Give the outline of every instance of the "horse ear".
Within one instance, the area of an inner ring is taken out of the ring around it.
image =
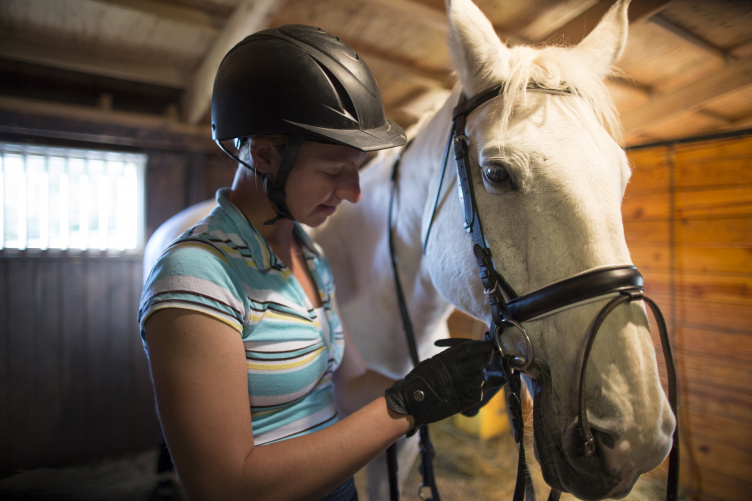
[[[448,43],[455,70],[459,73],[460,80],[467,93],[473,94],[486,87],[490,82],[484,81],[484,77],[496,80],[504,76],[508,57],[508,49],[499,39],[490,21],[471,0],[446,0],[446,7],[449,24],[449,32]]]
[[[608,10],[599,23],[586,38],[581,41],[575,49],[580,58],[597,73],[604,77],[609,73],[613,64],[621,57],[627,42],[628,22],[627,10],[630,0],[619,0]]]

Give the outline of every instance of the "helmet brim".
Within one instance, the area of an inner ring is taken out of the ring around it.
[[[404,129],[388,118],[383,126],[376,128],[364,130],[358,129],[333,129],[298,123],[286,120],[291,125],[300,129],[302,135],[311,139],[329,141],[347,146],[366,152],[401,146],[406,143],[406,135]]]

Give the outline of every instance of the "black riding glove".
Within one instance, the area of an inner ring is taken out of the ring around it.
[[[468,417],[472,417],[478,414],[481,408],[487,404],[507,382],[506,373],[503,366],[503,358],[497,353],[495,353],[489,366],[483,370],[484,374],[483,396],[481,402],[463,411],[462,414]],[[489,333],[487,332],[485,337],[488,342],[493,342]]]
[[[483,369],[490,364],[495,346],[487,341],[473,341],[466,339],[449,339],[439,344],[452,346],[446,350],[418,364],[405,378],[386,390],[385,395],[388,407],[397,414],[414,416],[415,427],[410,436],[421,426],[447,418],[480,402],[482,398],[484,378]]]

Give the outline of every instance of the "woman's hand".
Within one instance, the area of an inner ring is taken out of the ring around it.
[[[444,419],[479,403],[482,398],[482,389],[485,379],[484,370],[492,361],[494,346],[490,341],[473,341],[465,339],[452,341],[450,348],[422,362],[402,380],[386,390],[385,396],[390,409],[399,415],[411,415],[415,420],[415,428]]]

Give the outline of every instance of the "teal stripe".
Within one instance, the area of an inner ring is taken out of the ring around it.
[[[242,329],[248,365],[248,385],[252,406],[254,435],[262,443],[305,434],[329,425],[337,420],[331,374],[341,361],[344,349],[341,321],[333,308],[334,284],[330,267],[320,248],[296,224],[295,235],[303,241],[306,260],[324,303],[324,313],[314,311],[296,279],[276,258],[262,237],[227,198],[228,190],[219,190],[217,198],[219,205],[208,218],[182,236],[179,242],[193,242],[191,246],[175,245],[164,253],[147,280],[138,316],[141,324],[153,309],[165,305],[203,311]]]

